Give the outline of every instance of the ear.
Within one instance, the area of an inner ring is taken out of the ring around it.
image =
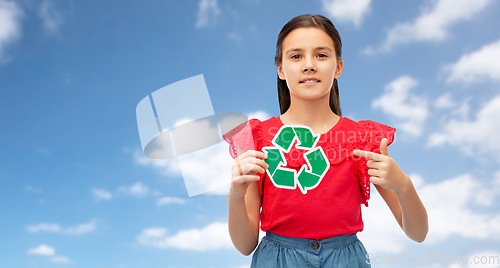
[[[337,64],[337,67],[335,73],[334,78],[339,78],[342,73],[344,65],[344,63],[342,59],[340,59]]]
[[[286,80],[283,69],[281,64],[276,64],[277,68],[278,77],[282,80]]]

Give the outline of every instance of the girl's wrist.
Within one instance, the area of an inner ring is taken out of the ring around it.
[[[239,202],[244,201],[244,196],[235,196],[231,188],[229,191],[228,197],[228,201],[238,201],[236,202],[241,201]]]
[[[399,189],[396,191],[395,192],[397,196],[404,195],[405,195],[410,191],[413,186],[411,180],[408,175],[404,174],[404,175],[401,181]]]

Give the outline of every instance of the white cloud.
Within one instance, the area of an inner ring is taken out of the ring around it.
[[[460,106],[453,110],[451,112],[452,115],[457,115],[464,120],[468,118],[470,112],[470,108],[469,101],[472,99],[469,97],[465,99]]]
[[[220,15],[221,12],[217,4],[217,0],[200,0],[199,4],[199,8],[198,10],[196,27],[198,28],[202,28],[210,24],[216,23],[215,22],[216,18]]]
[[[360,239],[369,253],[378,254],[381,252],[388,252],[395,253],[402,252],[405,246],[405,243],[408,239],[403,232],[385,203],[372,184],[371,197],[369,201],[369,207],[362,206],[362,214],[364,225],[364,230],[358,234],[359,239]]]
[[[146,157],[141,150],[134,150],[134,162],[140,165],[145,166],[150,166],[159,171],[161,175],[168,176],[177,176],[181,175],[180,168],[176,159],[155,159]]]
[[[164,228],[146,228],[148,229],[144,229],[137,239],[142,244],[151,244],[150,239],[162,238],[166,235],[168,231]]]
[[[443,70],[450,73],[446,81],[448,83],[461,82],[470,83],[483,81],[489,79],[500,82],[500,61],[498,60],[500,57],[500,40],[484,46],[478,50],[462,56],[457,62],[444,66]]]
[[[187,250],[202,251],[224,249],[232,249],[233,247],[229,234],[227,223],[215,222],[201,229],[180,230],[177,234],[171,236],[167,236],[168,231],[163,228],[152,228],[144,229],[137,238],[138,243],[145,246],[149,246],[162,249],[171,248],[175,248]]]
[[[433,244],[440,242],[453,235],[459,235],[466,238],[475,239],[491,239],[500,240],[500,227],[498,223],[500,220],[500,214],[492,214],[476,212],[471,208],[471,205],[478,205],[487,207],[491,207],[495,198],[499,193],[497,189],[493,189],[490,185],[486,185],[468,174],[467,174],[435,184],[422,185],[418,191],[422,201],[426,206],[429,218],[429,233],[427,237],[426,242]]]
[[[427,211],[429,222],[429,231],[424,243],[435,244],[445,241],[447,238],[457,235],[467,239],[488,240],[500,240],[500,214],[496,213],[478,212],[475,207],[480,206],[487,208],[493,208],[495,199],[500,195],[500,183],[485,184],[468,174],[460,176],[437,183],[427,183],[417,174],[410,174],[413,183]],[[413,243],[403,232],[385,203],[378,193],[373,190],[369,208],[362,208],[363,218],[365,225],[364,231],[358,235],[365,245],[368,251],[377,255],[383,252],[396,253],[401,252]],[[500,173],[497,173],[497,180],[500,182]]]
[[[60,233],[72,235],[80,235],[92,232],[96,229],[96,225],[94,221],[90,221],[92,222],[77,225],[72,227],[62,228],[59,224],[55,223],[50,224],[48,223],[42,223],[35,225],[27,226],[26,228],[28,232],[32,233],[47,232],[56,233]]]
[[[73,227],[70,227],[63,230],[63,233],[73,235],[80,235],[92,232],[96,229],[95,221],[94,223],[93,221],[88,223],[78,225]]]
[[[56,233],[61,231],[61,227],[57,224],[54,224],[43,223],[36,225],[27,227],[28,232],[34,233],[43,232],[51,232]]]
[[[230,185],[231,177],[231,167],[234,161],[229,154],[229,146],[224,140],[215,145],[178,157],[179,165],[182,171],[182,174],[189,196],[192,196],[209,192],[212,194],[224,195],[228,193],[227,191],[229,188],[224,186]]]
[[[379,108],[394,119],[396,123],[396,127],[414,136],[420,136],[422,132],[423,126],[428,115],[427,100],[423,98],[410,93],[411,89],[417,85],[417,81],[409,76],[405,75],[394,80],[385,86],[385,90],[383,95],[372,102],[372,108]]]
[[[370,9],[371,0],[351,0],[347,1],[343,0],[323,0],[323,9],[331,16],[336,20],[342,22],[351,23],[358,28],[362,23],[364,17],[369,13]]]
[[[35,248],[33,248],[28,250],[28,254],[34,255],[38,255],[53,256],[55,253],[55,249],[51,247],[44,244],[43,244]]]
[[[141,182],[138,182],[133,185],[128,187],[122,186],[117,190],[127,195],[137,197],[143,197],[150,193],[150,191],[149,187],[145,185]]]
[[[247,116],[250,119],[254,118],[262,121],[266,120],[270,118],[270,116],[267,112],[259,110],[256,110],[258,111],[248,113]]]
[[[0,0],[0,63],[9,59],[5,53],[6,47],[16,41],[21,35],[21,23],[20,21],[23,15],[23,13],[20,7],[14,1]]]
[[[493,250],[486,250],[488,251],[474,252],[468,255],[468,263],[454,264],[449,266],[449,268],[466,268],[464,267],[471,268],[496,268],[500,267],[500,262],[499,260],[500,252]]]
[[[371,54],[382,52],[390,52],[395,45],[421,41],[430,41],[437,42],[445,40],[449,35],[449,31],[452,26],[460,22],[470,20],[494,1],[490,0],[437,0],[435,1],[427,1],[428,5],[422,9],[421,15],[411,22],[399,23],[389,30],[385,40],[379,48],[368,47],[364,53]]]
[[[113,196],[111,193],[105,190],[101,189],[94,188],[93,190],[92,188],[92,192],[94,196],[96,201],[105,200],[111,200]]]
[[[455,119],[460,118],[464,120],[468,118],[470,110],[469,102],[471,99],[471,97],[468,97],[463,100],[461,104],[453,98],[451,92],[448,92],[438,97],[434,103],[434,108],[438,109],[445,112],[441,117],[442,122],[446,122],[450,120],[449,118],[454,117]]]
[[[448,92],[438,97],[438,98],[435,103],[435,107],[441,109],[446,109],[454,107],[456,105],[454,101],[450,92]]]
[[[162,198],[158,199],[157,204],[158,206],[172,204],[185,204],[186,202],[185,200],[181,198],[165,196],[166,197],[160,197]]]
[[[495,97],[485,104],[476,116],[475,120],[459,119],[451,119],[444,124],[441,131],[433,133],[429,136],[428,143],[429,146],[441,146],[447,144],[457,147],[467,155],[479,157],[493,158],[500,161],[500,139],[498,139],[498,133],[500,133],[500,120],[498,120],[498,114],[500,114],[500,95]],[[468,110],[468,104],[465,108]]]
[[[70,261],[67,257],[61,256],[55,256],[51,258],[50,261],[57,263],[63,263],[68,264],[66,263],[71,263],[71,259]]]
[[[61,14],[56,8],[53,0],[43,0],[40,7],[38,11],[38,14],[43,23],[44,29],[48,32],[52,34],[58,33],[60,27],[63,22],[62,16]]]
[[[55,254],[56,250],[53,248],[44,244],[43,244],[35,248],[33,248],[28,250],[28,254],[33,255],[51,256],[50,261],[58,263],[68,263],[72,262],[66,257],[64,256],[55,256]]]
[[[495,173],[495,178],[493,182],[494,189],[498,192],[500,192],[500,170]]]

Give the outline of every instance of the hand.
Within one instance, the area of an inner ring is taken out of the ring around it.
[[[260,177],[255,173],[265,173],[265,169],[269,168],[269,165],[262,159],[266,159],[268,157],[265,153],[258,151],[253,150],[249,150],[244,153],[238,156],[235,160],[232,166],[232,178],[231,187],[229,195],[235,198],[243,198],[247,191],[247,189],[251,182],[258,181]]]
[[[390,156],[387,147],[387,139],[383,138],[380,144],[380,150],[381,154],[379,154],[367,151],[358,150],[354,150],[352,154],[370,159],[367,163],[368,170],[368,174],[371,176],[369,181],[384,188],[396,192],[400,192],[404,190],[408,184],[409,178],[401,169],[397,164]]]

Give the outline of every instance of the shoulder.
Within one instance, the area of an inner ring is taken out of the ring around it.
[[[268,127],[273,126],[280,125],[280,121],[281,122],[278,116],[274,117],[272,117],[268,119],[262,121],[258,120],[260,121],[262,126],[264,127]],[[254,119],[257,120],[259,119]]]
[[[397,130],[396,129],[390,126],[371,120],[362,120],[356,121],[351,119],[347,117],[342,117],[343,120],[342,127],[347,129],[360,131],[363,132],[363,130],[368,131],[385,131],[394,132]]]
[[[347,117],[341,117],[342,123],[341,127],[345,129],[354,130],[358,129],[357,128],[357,122]]]
[[[358,132],[360,136],[370,134],[370,136],[387,136],[385,137],[393,136],[396,131],[397,130],[393,127],[377,122],[370,120],[361,120],[357,122],[357,124]]]
[[[272,117],[265,120],[262,120],[254,118],[248,120],[249,124],[251,128],[253,133],[259,132],[263,133],[264,136],[268,136],[264,134],[271,134],[275,133],[277,129],[279,129],[282,125],[281,121],[280,121],[279,117]]]
[[[389,129],[393,129],[395,132],[395,128],[389,126],[375,121],[369,120],[360,120],[357,122],[358,128],[373,130],[377,130],[384,129],[388,130]]]
[[[356,121],[351,119],[347,117],[342,117],[343,121],[342,126],[343,124],[343,128],[355,129],[360,130],[366,129],[367,130],[393,130],[395,131],[396,129],[387,125],[375,121],[369,120],[362,120]]]
[[[361,120],[357,122],[357,129],[358,141],[363,144],[369,144],[378,146],[383,138],[387,138],[389,146],[394,140],[395,132],[396,132],[396,128],[390,126],[385,124],[370,120]]]

